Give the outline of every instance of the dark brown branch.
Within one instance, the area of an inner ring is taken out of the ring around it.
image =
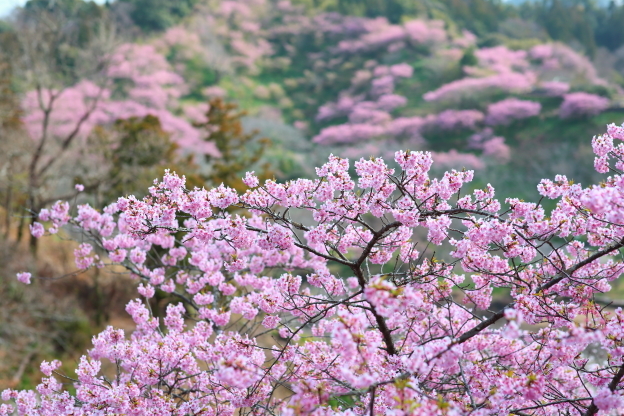
[[[619,242],[600,251],[580,262],[566,271],[564,271],[555,278],[537,288],[536,292],[544,291],[555,285],[581,268],[598,259],[620,248],[624,247],[624,239],[619,241]]]
[[[379,240],[384,237],[384,234],[389,231],[402,225],[402,222],[396,221],[385,226],[378,231],[373,234],[373,237],[368,244],[364,249],[357,261],[355,261],[355,266],[359,268],[369,256],[372,250]]]
[[[568,269],[563,271],[554,278],[537,288],[535,293],[537,293],[548,289],[560,282],[567,277],[571,276],[576,271],[594,261],[620,248],[624,247],[624,238],[617,243],[598,252]],[[461,344],[475,336],[488,327],[494,324],[504,317],[504,311],[514,306],[515,302],[511,302],[495,314],[472,329],[463,334],[449,345],[449,348],[454,345]],[[449,349],[447,349],[442,351],[432,358],[437,358]]]
[[[370,311],[373,315],[376,321],[383,338],[384,342],[386,346],[386,351],[391,355],[396,355],[397,351],[392,338],[391,333],[386,323],[384,318],[377,313],[373,305],[371,305]],[[366,286],[366,282],[362,273],[361,269],[358,267],[352,267],[352,269],[356,275],[359,283],[363,290]]]
[[[77,122],[73,130],[65,137],[59,150],[44,166],[42,166],[37,174],[37,178],[39,178],[47,171],[68,148],[76,137],[77,137],[83,125],[95,110],[100,100],[105,89],[103,85],[100,88],[96,97],[91,104],[90,108],[83,114]]]
[[[624,365],[622,365],[609,384],[608,387],[611,392],[615,391],[618,385],[624,376]],[[592,416],[597,414],[599,409],[598,409],[593,400],[592,402],[583,416]]]
[[[374,405],[376,390],[376,386],[372,386],[371,392],[370,407],[370,416],[374,416]]]

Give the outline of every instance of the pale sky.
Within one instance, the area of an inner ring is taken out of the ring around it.
[[[12,9],[19,5],[23,5],[25,2],[25,0],[0,0],[0,17],[4,17],[8,15]]]
[[[26,3],[27,0],[0,0],[0,18],[5,17],[17,6],[20,6]],[[103,4],[106,0],[93,0],[97,3]]]

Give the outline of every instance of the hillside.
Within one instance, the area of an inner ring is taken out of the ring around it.
[[[485,169],[503,194],[509,189],[532,192],[538,179],[562,171],[575,180],[585,182],[591,180],[592,167],[579,162],[589,150],[586,138],[601,133],[605,123],[622,121],[622,62],[613,53],[610,67],[596,67],[583,52],[561,42],[529,36],[498,36],[475,36],[446,15],[439,19],[403,17],[401,24],[393,24],[383,17],[373,18],[341,15],[334,12],[319,12],[286,2],[217,2],[183,23],[145,41],[155,46],[185,80],[195,83],[183,100],[190,105],[205,96],[223,93],[251,113],[247,124],[270,136],[276,145],[268,154],[282,179],[301,174],[331,152],[350,157],[387,156],[399,148],[434,150],[439,167]],[[210,34],[205,31],[208,21],[213,28]],[[301,149],[307,149],[307,158],[301,158]],[[273,128],[286,136],[277,137]],[[215,61],[215,51],[223,54]]]

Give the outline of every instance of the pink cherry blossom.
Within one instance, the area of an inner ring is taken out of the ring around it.
[[[481,78],[466,78],[454,81],[444,85],[436,90],[428,92],[423,96],[426,101],[434,101],[447,100],[485,90],[499,90],[511,92],[526,92],[530,90],[536,78],[532,74],[508,73],[502,73]]]
[[[521,100],[514,98],[510,98],[489,105],[486,119],[486,123],[492,125],[507,125],[513,121],[535,116],[539,114],[541,110],[541,103],[525,100]]]
[[[595,115],[607,109],[610,103],[610,99],[593,94],[581,92],[576,92],[563,95],[564,100],[559,109],[559,116],[562,118],[567,118],[575,116],[580,116]]]
[[[17,278],[19,282],[26,284],[30,284],[31,282],[31,273],[23,272],[17,274]]]

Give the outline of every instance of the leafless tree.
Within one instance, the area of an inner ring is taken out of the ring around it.
[[[0,172],[6,175],[5,206],[14,199],[15,192],[22,192],[25,197],[25,204],[32,223],[35,219],[34,214],[50,202],[67,196],[71,182],[81,160],[76,156],[80,146],[79,138],[81,129],[96,108],[107,85],[107,69],[112,52],[119,41],[113,20],[104,9],[98,9],[100,14],[88,14],[78,8],[62,7],[27,7],[17,11],[12,17],[13,32],[3,40],[4,60],[11,63],[13,71],[13,82],[21,92],[35,92],[37,106],[42,115],[36,129],[19,129],[19,139],[5,142],[7,147],[20,143],[0,155]],[[59,98],[70,87],[80,80],[90,80],[99,90],[80,114],[74,114],[75,122],[61,134],[52,129],[53,112],[58,111]],[[18,242],[22,238],[25,220],[22,214],[17,234]],[[31,237],[31,248],[36,249],[36,240]],[[27,130],[38,132],[32,137],[28,137]],[[6,214],[10,216],[13,212],[9,207]]]

